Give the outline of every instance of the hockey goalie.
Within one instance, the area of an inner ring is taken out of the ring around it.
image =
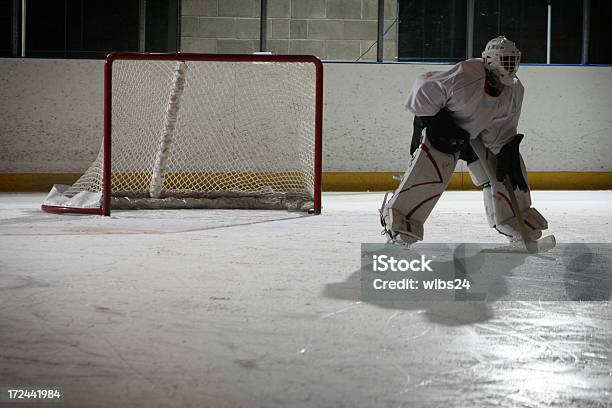
[[[524,91],[523,85],[516,76],[521,54],[513,42],[503,36],[490,40],[480,58],[463,61],[444,72],[429,72],[417,78],[408,96],[406,108],[414,114],[410,164],[391,198],[385,197],[380,213],[383,232],[389,242],[409,245],[424,238],[423,225],[449,182],[458,160],[465,160],[472,180],[476,186],[483,188],[485,211],[489,225],[512,241],[521,240],[521,230],[531,240],[537,240],[548,226],[545,218],[532,206],[525,167],[519,149],[523,135],[516,133]],[[515,214],[509,193],[503,184],[507,178],[513,189],[522,219]]]

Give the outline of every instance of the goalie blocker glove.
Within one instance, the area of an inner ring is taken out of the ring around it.
[[[519,146],[524,136],[523,134],[517,134],[511,141],[502,147],[500,151],[496,156],[497,161],[496,168],[496,177],[498,181],[503,183],[506,176],[509,178],[513,189],[519,188],[522,192],[528,192],[529,190],[528,186],[522,171],[520,157]]]

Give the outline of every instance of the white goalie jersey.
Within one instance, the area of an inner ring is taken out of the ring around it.
[[[495,154],[517,134],[517,127],[520,115],[524,89],[518,78],[514,78],[514,85],[505,87],[499,96],[489,96],[484,90],[486,73],[482,59],[471,59],[457,64],[449,70],[444,72],[432,71],[417,77],[406,102],[406,108],[417,116],[434,116],[440,109],[445,108],[450,112],[457,125],[467,131],[472,139],[481,136],[482,143]]]

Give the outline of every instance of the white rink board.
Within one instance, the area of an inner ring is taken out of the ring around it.
[[[0,59],[0,134],[0,173],[40,173],[83,172],[94,159],[99,149],[102,132],[102,61],[26,59]],[[403,108],[404,99],[416,75],[426,71],[448,69],[449,65],[324,63],[324,171],[351,172],[404,171],[412,130],[412,118]],[[612,171],[612,123],[609,118],[612,107],[612,67],[547,66],[522,66],[518,73],[525,85],[526,91],[522,120],[518,129],[526,135],[522,148],[529,171]]]
[[[612,67],[544,66],[521,66],[518,73],[525,87],[525,96],[518,132],[526,134],[521,149],[529,171],[612,171],[612,123],[609,118],[612,107]],[[329,64],[325,65],[325,116],[324,162],[328,171],[398,171],[409,155],[413,115],[404,109],[405,100],[416,77],[428,71],[441,71],[449,69],[449,65],[402,64]]]

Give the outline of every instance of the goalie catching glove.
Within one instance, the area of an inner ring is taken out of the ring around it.
[[[500,152],[496,156],[497,161],[496,170],[496,177],[499,182],[503,183],[505,178],[509,177],[513,189],[519,188],[522,192],[528,192],[529,190],[528,186],[523,174],[521,166],[520,157],[519,146],[524,136],[523,134],[517,134],[510,142],[503,146]]]
[[[447,154],[451,154],[460,153],[459,158],[471,162],[477,159],[470,145],[470,136],[468,132],[456,125],[449,111],[445,109],[441,109],[435,116],[415,116],[413,123],[413,135],[410,150],[412,156],[418,148],[422,140],[422,131],[426,128],[426,134],[432,145],[438,150]]]

